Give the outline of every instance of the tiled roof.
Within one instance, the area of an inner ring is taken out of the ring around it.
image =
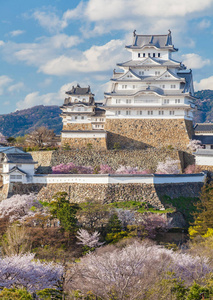
[[[202,144],[205,145],[213,145],[213,135],[195,135],[191,138],[194,139],[201,141]]]
[[[117,66],[130,67],[140,67],[154,66],[152,67],[161,66],[180,66],[181,63],[174,60],[160,60],[156,58],[149,57],[149,59],[153,61],[158,63],[159,65],[152,64],[148,64],[144,65],[141,63],[144,61],[140,60],[130,60],[126,62],[122,63],[118,63]]]
[[[138,35],[134,33],[133,37],[133,41],[132,45],[126,46],[126,48],[132,48],[130,49],[138,48],[142,48],[146,46],[153,46],[160,49],[161,48],[169,48],[167,47],[174,49],[175,52],[176,50],[173,45],[172,42],[171,32],[169,30],[169,33],[165,35]]]
[[[213,156],[213,150],[201,149],[199,149],[194,153],[196,155],[200,155],[203,156],[201,155],[206,156]]]
[[[90,88],[90,86],[89,86],[86,88],[81,88],[80,85],[78,85],[75,87],[73,86],[71,90],[66,92],[66,94],[71,95],[88,95],[88,94],[92,95]]]
[[[7,153],[6,156],[8,164],[9,163],[13,163],[17,164],[15,163],[22,164],[35,164],[35,163],[31,155],[32,154],[26,153],[21,154],[23,153],[18,154],[20,153],[14,154],[16,153],[11,154]]]
[[[196,124],[194,129],[196,133],[197,132],[213,132],[213,123],[199,123],[197,124]]]

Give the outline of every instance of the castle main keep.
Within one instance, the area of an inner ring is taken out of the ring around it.
[[[185,150],[193,134],[193,110],[195,110],[192,71],[187,69],[181,62],[175,61],[172,57],[173,53],[178,51],[173,44],[170,30],[167,35],[139,35],[134,31],[131,45],[126,46],[127,51],[131,52],[131,58],[129,61],[117,64],[120,71],[113,70],[113,76],[110,81],[110,91],[105,93],[105,98],[104,103],[96,103],[90,88],[83,88],[78,85],[67,92],[67,96],[62,107],[63,128],[61,136],[62,141],[62,145],[68,144],[73,148],[82,148],[90,145],[97,149],[111,149],[117,143],[121,148],[138,149],[143,149],[147,147],[165,147],[170,145],[179,149]]]

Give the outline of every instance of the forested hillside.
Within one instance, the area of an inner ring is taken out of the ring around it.
[[[27,109],[21,110],[8,114],[0,115],[0,132],[7,137],[12,136],[16,137],[17,136],[22,136],[34,130],[35,128],[43,126],[47,127],[49,129],[53,129],[56,134],[60,134],[62,127],[62,120],[60,116],[61,111],[58,106],[46,106],[40,105]]]
[[[213,122],[213,90],[203,90],[195,93],[195,96],[200,99],[197,99],[196,102],[198,110],[194,113],[194,122],[197,123],[209,122]]]

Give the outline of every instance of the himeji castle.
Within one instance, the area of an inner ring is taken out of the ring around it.
[[[88,142],[91,143],[91,132],[94,133],[95,145],[97,145],[98,139],[106,138],[106,146],[111,149],[116,142],[122,148],[166,147],[170,146],[185,150],[193,134],[193,110],[195,109],[192,71],[187,69],[182,63],[173,59],[173,55],[179,50],[173,46],[171,33],[170,29],[167,35],[139,35],[134,31],[131,45],[126,46],[126,50],[130,52],[131,59],[126,62],[118,63],[119,71],[114,69],[110,84],[110,91],[105,93],[105,100],[103,104],[99,109],[101,110],[101,128],[94,127],[94,119],[98,120],[94,111],[93,117],[87,118],[87,122],[91,123],[88,135]],[[76,122],[72,130],[78,130],[78,138],[76,134],[74,144],[78,143],[80,148],[82,143],[82,138],[87,139],[84,121],[76,113],[75,118]],[[77,103],[82,106],[85,115],[89,116],[88,105]],[[64,114],[72,104],[65,104]],[[67,127],[68,119],[64,119],[64,128]],[[101,131],[103,136],[95,135],[95,134]],[[98,145],[104,146],[103,140]]]

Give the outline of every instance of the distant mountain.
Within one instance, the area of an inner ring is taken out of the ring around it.
[[[53,129],[56,134],[59,134],[62,129],[62,120],[60,116],[61,112],[60,108],[57,106],[46,106],[40,105],[27,109],[21,110],[8,114],[0,115],[0,132],[7,137],[12,136],[16,137],[17,136],[22,136],[34,130],[35,128],[43,126],[47,127],[49,129]]]
[[[60,116],[61,112],[60,108],[57,106],[46,106],[40,105],[27,109],[21,110],[8,114],[0,115],[0,132],[7,137],[12,136],[22,136],[32,131],[37,127],[45,126],[50,129],[53,129],[56,134],[60,134],[62,127],[62,120]],[[213,122],[213,90],[203,90],[195,93],[195,97],[200,98],[196,100],[196,104],[198,109],[194,114],[194,122],[197,123],[209,122]]]
[[[197,123],[209,122],[213,122],[213,90],[202,90],[197,92],[196,91],[195,96],[200,99],[198,99],[196,100],[196,104],[198,108],[198,109],[194,114],[194,122]]]

